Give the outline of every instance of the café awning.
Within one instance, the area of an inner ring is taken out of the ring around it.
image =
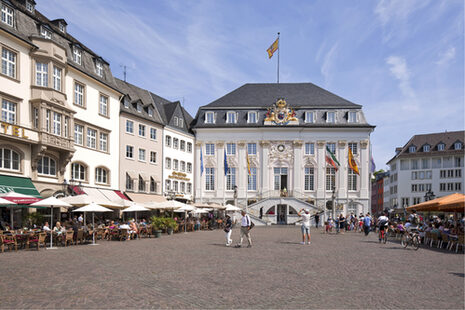
[[[41,196],[33,184],[30,178],[12,176],[4,175],[0,175],[0,193],[4,196],[9,193],[12,192],[7,199],[17,204],[28,204],[36,202],[41,200]],[[19,195],[14,196],[14,193],[18,193]],[[24,195],[30,196],[26,198]]]
[[[126,192],[126,195],[133,201],[139,203],[149,203],[154,202],[156,203],[161,202],[165,202],[167,201],[165,197],[160,195],[152,194],[134,193]]]
[[[435,199],[411,206],[406,208],[407,211],[412,212],[413,210],[420,211],[425,211],[456,212],[464,212],[464,207],[465,195],[457,193],[441,197]]]

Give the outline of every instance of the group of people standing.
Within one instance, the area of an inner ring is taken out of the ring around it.
[[[247,238],[248,244],[248,248],[252,248],[252,241],[250,231],[254,225],[249,216],[243,209],[241,212],[242,217],[241,220],[240,235],[240,239],[238,243],[237,243],[235,247],[238,248],[242,247],[243,242],[244,238]],[[233,241],[232,241],[231,237],[234,224],[230,216],[231,215],[226,215],[226,219],[225,226],[224,230],[226,234],[226,246],[231,246]]]

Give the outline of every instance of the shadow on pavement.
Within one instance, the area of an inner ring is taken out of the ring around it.
[[[464,278],[465,276],[465,274],[463,273],[450,272],[449,274],[452,274],[456,276]]]

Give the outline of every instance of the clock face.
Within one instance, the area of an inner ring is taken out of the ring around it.
[[[279,152],[283,152],[285,150],[285,146],[281,144],[280,145],[279,144],[277,148]]]

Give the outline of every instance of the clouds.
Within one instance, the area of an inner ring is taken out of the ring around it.
[[[438,61],[436,61],[436,64],[439,65],[446,65],[453,61],[455,59],[456,51],[455,47],[449,47],[447,50],[440,53]]]
[[[336,42],[325,54],[321,68],[321,74],[323,74],[325,87],[328,87],[330,83],[332,80],[332,72],[336,64],[336,60],[338,48],[338,43]]]
[[[415,93],[410,84],[410,72],[407,66],[406,60],[404,58],[396,56],[390,56],[386,59],[386,63],[389,65],[389,69],[391,73],[399,82],[399,87],[401,90],[403,95],[410,99],[415,99]]]

